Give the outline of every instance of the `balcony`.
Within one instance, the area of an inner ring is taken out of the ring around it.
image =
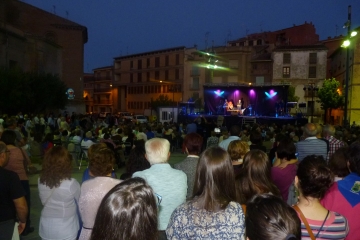
[[[112,105],[113,103],[113,101],[111,100],[94,100],[94,104],[97,105]]]
[[[102,88],[97,88],[93,89],[94,91],[94,93],[108,93],[112,91],[112,88],[110,87],[104,88],[106,87]]]

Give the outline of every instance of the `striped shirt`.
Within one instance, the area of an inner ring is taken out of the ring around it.
[[[323,140],[318,139],[315,137],[309,137],[304,140],[297,143],[296,146],[297,151],[298,155],[298,160],[301,161],[307,156],[312,155],[321,155],[325,160],[327,157],[327,145],[325,141]]]
[[[330,211],[329,216],[324,225],[318,235],[317,240],[324,239],[345,239],[349,231],[349,228],[348,223],[346,218],[339,214],[335,212],[331,212]],[[314,235],[315,236],[316,236],[323,223],[323,220],[315,220],[307,219],[307,220]],[[303,222],[301,221],[301,239],[304,240],[311,240],[311,239],[307,230]],[[300,215],[299,216],[300,220],[301,220]]]

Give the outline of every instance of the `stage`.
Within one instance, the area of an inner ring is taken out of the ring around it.
[[[253,116],[233,115],[209,115],[193,114],[191,115],[179,115],[178,120],[179,123],[185,123],[189,121],[191,122],[200,116],[204,116],[208,123],[209,122],[217,123],[217,118],[220,116],[224,116],[224,125],[229,129],[233,125],[237,125],[241,126],[243,125],[256,123],[261,124],[265,124],[270,125],[274,123],[279,126],[286,124],[297,125],[304,125],[309,122],[307,118],[303,118],[284,116],[275,117],[267,116]]]

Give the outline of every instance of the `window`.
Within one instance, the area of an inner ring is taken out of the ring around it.
[[[178,80],[180,78],[179,75],[179,69],[176,69],[175,72],[175,80]]]
[[[147,67],[150,67],[150,58],[147,58]]]
[[[253,70],[256,70],[257,68],[257,64],[253,64],[252,67]]]
[[[169,64],[169,56],[165,56],[165,66],[168,66]]]
[[[133,61],[130,61],[130,69],[133,69]]]
[[[317,64],[317,53],[309,53],[309,64]]]
[[[229,60],[229,68],[236,69],[238,68],[239,62],[238,60]]]
[[[147,82],[150,82],[150,73],[148,71],[146,74],[147,77],[146,78]]]
[[[130,82],[133,82],[133,74],[130,74]]]
[[[197,77],[195,78],[193,78],[191,89],[194,90],[199,90],[199,78]]]
[[[142,82],[142,73],[138,73],[137,76],[138,74],[137,79],[138,77],[137,81],[139,82]]]
[[[176,65],[177,65],[181,64],[179,62],[179,58],[180,60],[179,54],[176,54],[176,58],[175,61]]]
[[[309,78],[316,78],[316,66],[310,66],[309,69]]]
[[[140,60],[142,59],[138,60],[138,69],[142,69],[142,60]]]
[[[155,80],[159,80],[160,79],[159,75],[159,71],[155,71]]]
[[[290,78],[290,67],[283,67],[283,78]]]
[[[260,39],[257,40],[257,45],[262,45],[262,40]]]
[[[253,46],[254,45],[252,40],[248,42],[249,47],[250,46]]]
[[[290,64],[291,62],[291,54],[289,53],[283,53],[283,64]]]
[[[169,71],[167,70],[165,70],[165,80],[168,80],[169,76]]]
[[[160,65],[160,59],[161,58],[157,57],[155,59],[155,67],[159,67]]]

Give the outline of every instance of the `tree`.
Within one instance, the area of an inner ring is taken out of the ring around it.
[[[175,102],[168,97],[167,95],[161,94],[156,100],[151,99],[151,107],[153,110],[157,110],[158,107],[164,107],[169,106],[173,107],[176,106]]]
[[[62,109],[67,105],[68,100],[65,94],[67,87],[64,82],[62,82],[58,76],[50,74],[33,72],[31,73],[27,73],[17,68],[10,69],[6,68],[0,68],[0,89],[2,90],[2,94],[0,94],[0,103],[1,109],[4,113],[15,114],[20,111],[28,113],[41,113],[46,111]]]
[[[318,94],[319,102],[321,103],[321,107],[325,110],[325,123],[327,119],[326,118],[328,112],[330,117],[332,109],[336,109],[340,107],[344,106],[344,96],[341,95],[338,89],[339,89],[340,83],[334,78],[330,78],[332,79],[325,79],[325,80],[322,87],[318,90]]]
[[[290,102],[298,102],[300,98],[299,97],[295,95],[295,87],[291,86],[289,86],[288,91],[287,101]]]

